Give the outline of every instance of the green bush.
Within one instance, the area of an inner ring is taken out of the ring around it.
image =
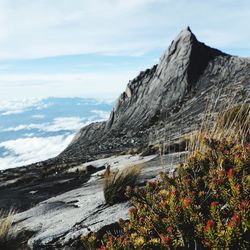
[[[201,152],[197,150],[194,155],[189,158],[186,163],[179,166],[174,178],[169,178],[166,173],[160,173],[161,179],[147,183],[146,187],[142,188],[128,188],[127,193],[131,198],[133,205],[129,210],[130,217],[129,221],[120,220],[120,224],[122,231],[121,235],[115,236],[111,234],[107,234],[101,239],[96,238],[95,233],[91,233],[87,238],[82,239],[88,243],[89,249],[131,250],[132,249],[250,249],[250,175],[249,171],[250,165],[250,144],[237,144],[226,140],[220,141],[204,138],[202,142],[206,144],[206,150]]]

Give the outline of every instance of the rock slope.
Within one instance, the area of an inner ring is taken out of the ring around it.
[[[172,42],[166,53],[162,56],[158,65],[154,65],[152,68],[142,72],[134,79],[128,83],[126,90],[119,97],[108,121],[100,123],[95,123],[83,128],[76,136],[72,142],[56,159],[57,162],[69,162],[90,160],[107,156],[133,148],[144,148],[151,144],[162,142],[172,143],[182,135],[196,129],[202,118],[208,104],[212,105],[216,100],[218,109],[231,99],[235,102],[249,101],[250,77],[250,59],[233,56],[224,53],[216,49],[211,48],[203,43],[199,42],[188,27],[180,32],[176,39]]]
[[[34,232],[28,243],[31,249],[45,249],[49,250],[60,249],[68,249],[70,250],[83,249],[82,243],[79,243],[80,236],[88,234],[90,230],[95,231],[101,230],[104,227],[110,227],[121,218],[128,219],[128,214],[129,202],[122,203],[111,206],[106,206],[103,191],[103,175],[104,171],[101,167],[107,164],[110,166],[112,171],[120,170],[126,167],[141,164],[143,168],[139,179],[139,183],[145,183],[145,181],[156,177],[159,172],[164,170],[168,171],[174,168],[179,162],[185,158],[185,153],[173,153],[160,158],[156,155],[153,155],[144,157],[137,155],[132,156],[130,155],[116,156],[98,160],[76,167],[79,169],[90,165],[97,170],[91,175],[90,179],[81,185],[75,186],[71,191],[63,190],[61,194],[54,195],[49,198],[45,199],[31,208],[16,214],[15,219],[16,230],[21,231],[26,230]],[[31,185],[34,191],[29,193],[26,185],[26,193],[27,199],[30,195],[35,197],[40,195],[41,191],[38,186]],[[67,172],[75,172],[75,167],[71,167]],[[64,180],[64,184],[67,185],[67,180]],[[8,197],[12,198],[12,192]]]

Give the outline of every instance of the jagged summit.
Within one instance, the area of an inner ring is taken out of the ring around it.
[[[164,55],[165,56],[170,56],[176,52],[177,48],[180,49],[181,47],[185,47],[186,45],[190,48],[193,43],[196,42],[197,42],[196,36],[193,34],[189,26],[188,27],[182,30],[172,42],[168,49]]]
[[[171,66],[180,68],[181,66],[187,72],[188,78],[187,80],[192,84],[199,76],[206,67],[210,60],[217,56],[224,54],[220,51],[212,48],[198,41],[196,37],[192,32],[189,26],[182,30],[179,34],[172,42],[168,49],[165,53],[161,59],[158,67],[161,68],[164,66],[171,67]]]
[[[211,96],[221,94],[217,99],[218,106],[232,95],[234,95],[237,102],[245,101],[249,99],[250,63],[249,59],[231,56],[208,46],[203,43],[199,42],[188,26],[174,39],[168,49],[161,58],[158,65],[154,65],[153,67],[142,72],[134,79],[129,82],[126,89],[119,97],[107,122],[100,122],[89,125],[81,129],[72,142],[60,155],[55,158],[43,163],[49,165],[62,164],[66,164],[70,163],[75,164],[112,155],[132,149],[140,150],[149,146],[160,142],[164,142],[171,145],[184,134],[196,130],[199,126],[205,111],[207,102],[211,99]]]
[[[171,44],[166,52],[161,58],[159,64],[150,69],[143,72],[128,85],[125,92],[120,96],[107,124],[106,129],[109,129],[113,127],[116,129],[121,128],[129,124],[135,128],[147,125],[159,113],[163,114],[173,103],[178,102],[195,86],[195,84],[207,66],[215,57],[223,55],[223,53],[218,50],[209,47],[204,44],[199,42],[188,26],[186,29],[182,30],[176,38]],[[135,121],[137,117],[137,123]]]

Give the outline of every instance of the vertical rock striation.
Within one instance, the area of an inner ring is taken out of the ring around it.
[[[106,131],[112,129],[125,129],[131,126],[135,129],[139,129],[148,125],[159,116],[167,113],[175,103],[181,102],[185,96],[189,93],[210,62],[215,58],[222,55],[227,56],[220,51],[211,48],[197,41],[195,36],[188,26],[188,28],[180,32],[180,33],[170,46],[168,50],[162,57],[159,64],[150,69],[140,73],[140,75],[128,84],[126,92],[122,93],[106,125]]]
[[[208,46],[198,41],[195,36],[188,27],[182,31],[171,44],[166,52],[160,59],[159,64],[140,73],[136,78],[129,82],[126,89],[117,100],[113,110],[107,122],[95,123],[81,129],[72,142],[60,155],[51,161],[53,163],[77,163],[95,159],[126,151],[131,148],[136,148],[145,147],[151,144],[163,141],[169,141],[170,144],[182,135],[196,129],[200,122],[210,99],[215,99],[218,105],[222,105],[225,100],[234,96],[236,102],[248,101],[250,82],[250,62],[249,58],[241,58],[229,55]]]

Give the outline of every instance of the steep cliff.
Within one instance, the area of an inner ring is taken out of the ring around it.
[[[161,141],[169,141],[170,144],[182,134],[195,130],[200,121],[210,99],[216,99],[218,106],[223,103],[226,99],[234,97],[235,102],[239,102],[248,98],[250,85],[250,62],[249,58],[241,58],[234,56],[228,55],[216,49],[211,48],[203,43],[199,42],[188,27],[180,32],[176,39],[172,42],[165,54],[161,58],[159,64],[140,73],[136,78],[129,82],[126,89],[119,97],[108,121],[106,122],[92,124],[82,129],[77,135],[71,144],[57,158],[57,160],[66,162],[83,161],[98,158],[109,155],[128,150],[130,148],[140,148]]]

